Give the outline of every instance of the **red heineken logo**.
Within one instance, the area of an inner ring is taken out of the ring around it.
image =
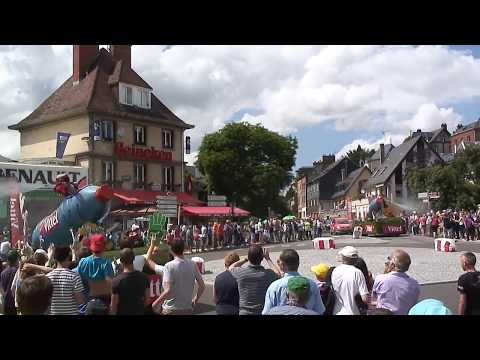
[[[129,157],[136,158],[144,160],[151,160],[172,161],[172,152],[168,152],[155,149],[154,147],[146,148],[137,148],[134,146],[127,146],[121,142],[116,142],[115,144],[114,151],[115,155],[121,157]]]

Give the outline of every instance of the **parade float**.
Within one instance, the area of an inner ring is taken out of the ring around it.
[[[111,201],[113,197],[113,192],[111,188],[105,185],[101,186],[88,185],[80,189],[75,184],[70,182],[67,175],[60,175],[57,179],[54,191],[63,195],[64,199],[57,208],[53,212],[38,223],[33,230],[30,245],[34,248],[41,248],[46,249],[52,244],[58,246],[69,246],[74,240],[75,234],[83,227],[87,224],[101,224],[110,211]]]
[[[356,221],[354,226],[361,226],[363,230],[363,235],[372,236],[399,236],[407,232],[405,226],[403,219],[395,214],[395,210],[393,204],[388,204],[382,196],[378,196],[370,202],[366,221]]]

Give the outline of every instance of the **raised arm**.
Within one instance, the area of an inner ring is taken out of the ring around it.
[[[247,262],[248,262],[248,258],[246,257],[245,257],[244,258],[234,263],[229,266],[229,270],[232,270],[234,268],[240,267]]]
[[[284,273],[283,272],[278,266],[279,265],[274,264],[270,257],[268,249],[264,249],[264,258],[267,262],[271,270],[272,269],[279,277],[283,277]]]

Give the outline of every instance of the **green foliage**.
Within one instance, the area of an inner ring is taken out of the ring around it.
[[[350,150],[346,155],[350,160],[358,166],[361,166],[360,161],[364,162],[369,158],[375,153],[375,149],[363,149],[359,144],[356,150]]]
[[[411,170],[407,176],[407,182],[409,186],[415,193],[422,192],[440,192],[440,199],[431,203],[435,210],[450,208],[476,209],[476,205],[480,203],[480,147],[476,146],[467,146],[466,150],[455,158],[453,162],[449,164],[441,164],[422,169]]]
[[[297,140],[292,136],[285,137],[270,131],[259,125],[253,125],[246,123],[231,123],[214,133],[206,135],[203,139],[199,149],[198,159],[196,164],[201,172],[206,175],[208,190],[220,195],[226,195],[229,201],[234,201],[236,205],[247,209],[255,215],[266,216],[269,205],[276,213],[285,210],[285,198],[280,196],[280,191],[288,186],[293,178],[291,171],[294,165],[297,147]]]

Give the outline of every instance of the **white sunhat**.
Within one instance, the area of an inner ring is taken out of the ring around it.
[[[48,253],[44,250],[40,248],[36,250],[34,254],[41,254],[45,256],[46,257],[48,257]]]

